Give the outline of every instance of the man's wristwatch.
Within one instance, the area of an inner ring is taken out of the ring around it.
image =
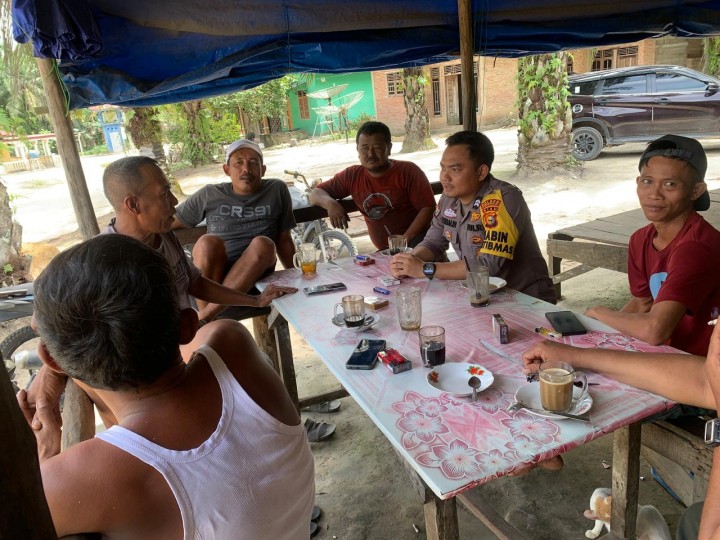
[[[712,419],[706,422],[705,427],[704,441],[707,444],[714,447],[720,446],[720,419]]]
[[[434,276],[436,271],[436,267],[435,263],[431,262],[426,262],[425,264],[424,262],[422,269],[424,276],[431,280],[432,280]]]

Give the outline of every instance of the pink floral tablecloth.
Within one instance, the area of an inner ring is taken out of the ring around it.
[[[347,291],[309,297],[302,292],[276,300],[276,308],[317,353],[334,375],[439,498],[445,499],[511,471],[522,464],[539,461],[564,452],[628,424],[667,409],[672,403],[660,397],[591,373],[593,406],[589,412],[591,423],[570,420],[554,421],[523,412],[506,412],[517,390],[527,383],[522,371],[521,354],[535,341],[545,339],[533,331],[538,326],[550,327],[543,314],[560,308],[509,289],[499,291],[492,295],[490,305],[483,308],[471,308],[465,289],[460,281],[403,280],[402,285],[414,284],[422,288],[422,325],[439,324],[446,329],[446,362],[474,362],[492,371],[495,378],[493,385],[481,392],[476,403],[440,391],[429,385],[420,357],[417,332],[402,331],[398,322],[395,301],[396,287],[390,287],[389,306],[378,311],[381,320],[368,331],[362,333],[334,326],[331,321],[335,304],[346,294],[378,295],[371,290],[379,285],[377,278],[388,273],[389,258],[375,253],[377,264],[363,267],[353,264],[351,259],[339,259],[336,265],[321,263],[314,278],[306,280],[297,269],[276,272],[261,284],[278,283],[300,288],[341,281],[347,285]],[[381,363],[369,371],[346,370],[345,363],[361,337],[386,339],[389,347],[396,348],[414,363],[411,371],[394,375]],[[642,351],[673,351],[668,347],[656,347],[614,332],[596,321],[579,316],[591,332],[585,335],[560,339],[580,347],[595,347]],[[501,314],[510,328],[510,342],[502,346],[492,333],[491,314]]]

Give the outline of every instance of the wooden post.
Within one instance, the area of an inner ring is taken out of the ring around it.
[[[473,32],[472,15],[472,0],[458,0],[458,11],[462,76],[461,80],[462,92],[463,120],[463,130],[477,131],[476,104],[476,89],[473,66],[474,62]]]
[[[75,142],[74,134],[69,116],[66,112],[66,104],[55,65],[55,60],[37,58],[37,63],[47,100],[49,113],[55,132],[58,149],[63,165],[77,222],[83,239],[91,238],[99,233],[96,216],[92,204]]]
[[[62,448],[65,449],[78,443],[92,438],[95,434],[95,422],[94,407],[92,402],[84,391],[74,382],[72,378],[68,378],[66,385],[63,409],[63,423]]]
[[[639,460],[641,436],[641,425],[637,422],[616,430],[613,434],[612,492],[613,500],[611,515],[611,533],[620,538],[635,538],[639,483]]]
[[[0,538],[19,538],[34,540],[57,538],[43,490],[35,438],[19,408],[7,372],[4,368],[0,372],[0,408],[3,412],[0,416],[0,440],[2,440],[2,450],[0,454],[0,476],[4,479],[0,484],[0,527]],[[4,365],[0,354],[0,364]]]

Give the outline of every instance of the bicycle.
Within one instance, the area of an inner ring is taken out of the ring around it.
[[[299,224],[290,232],[297,249],[303,243],[314,243],[317,250],[321,251],[324,260],[331,262],[336,258],[347,257],[354,257],[357,253],[357,247],[349,235],[343,231],[330,228],[325,218]],[[297,171],[285,170],[284,173],[293,177],[295,185],[289,187],[293,203],[293,209],[309,206],[309,194],[313,187],[307,181],[305,175]],[[298,182],[298,177],[302,182]]]

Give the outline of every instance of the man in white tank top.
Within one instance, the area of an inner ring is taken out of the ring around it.
[[[197,327],[197,315],[192,309],[179,310],[173,273],[163,256],[134,239],[121,235],[102,235],[57,255],[35,283],[36,306],[33,322],[41,338],[40,355],[48,367],[71,376],[83,388],[93,389],[119,421],[108,431],[59,453],[60,429],[49,404],[40,399],[35,410],[27,402],[24,390],[17,397],[38,441],[44,490],[58,536],[94,531],[110,538],[217,539],[309,538],[308,520],[314,501],[314,464],[302,423],[277,373],[263,360],[250,334],[234,320],[208,323],[201,339],[191,343],[197,352],[188,364],[183,363],[178,345],[191,342]]]

